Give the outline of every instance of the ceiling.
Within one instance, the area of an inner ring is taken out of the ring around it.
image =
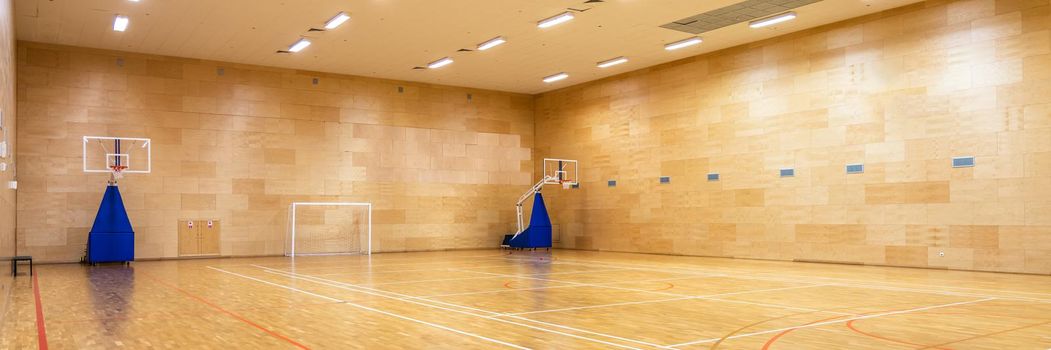
[[[734,4],[740,0],[607,0],[590,4],[582,0],[354,0],[139,0],[15,0],[16,36],[21,40],[251,64],[535,94],[646,67],[909,4],[919,0],[825,0],[796,9],[799,19],[770,27],[752,30],[745,22],[703,33],[704,43],[675,51],[664,51],[663,44],[690,37],[687,33],[658,27],[662,24]],[[574,20],[546,29],[537,28],[536,22],[569,9],[579,9]],[[309,32],[309,28],[318,28],[342,10],[351,15],[350,21],[331,31]],[[456,52],[460,48],[474,49],[477,44],[499,35],[505,36],[509,42],[486,51]],[[299,53],[279,53],[301,37],[308,37],[314,43]],[[450,55],[456,62],[440,69],[411,69]],[[128,15],[131,22],[126,32],[112,31],[114,14]],[[629,63],[603,69],[596,68],[596,62],[627,55]],[[555,83],[542,83],[542,77],[565,71],[571,77]]]

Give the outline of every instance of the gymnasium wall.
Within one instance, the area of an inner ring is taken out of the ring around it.
[[[15,40],[12,5],[12,0],[0,0],[0,110],[3,114],[0,126],[0,142],[5,140],[4,131],[6,131],[6,140],[10,145],[8,157],[4,158],[0,157],[0,162],[7,163],[7,170],[0,172],[0,274],[5,277],[0,277],[0,318],[4,315],[12,280],[6,272],[10,270],[10,261],[7,257],[15,256],[15,243],[16,191],[8,189],[7,183],[14,179],[13,163],[14,163],[13,151],[15,140]]]
[[[561,234],[561,246],[568,248],[783,260],[795,260],[1050,274],[1051,268],[1051,17],[1047,0],[977,0],[928,2],[633,72],[540,95],[536,100],[536,157],[579,158],[584,179],[580,189],[547,192],[549,208]],[[975,168],[951,168],[951,157],[976,156]],[[844,168],[847,163],[864,163],[864,174],[847,175]],[[795,177],[779,178],[779,168],[795,167]],[[717,183],[705,180],[709,171],[722,175]],[[670,184],[659,184],[659,176],[670,176]],[[606,187],[609,179],[617,180],[617,187]]]
[[[532,97],[525,95],[178,58],[20,42],[18,48],[19,154],[18,251],[44,261],[76,261],[83,255],[87,236],[109,175],[81,172],[81,135],[101,135],[152,138],[154,159],[152,175],[129,175],[119,184],[136,233],[137,258],[177,257],[177,220],[214,218],[222,220],[221,250],[223,255],[283,254],[289,202],[294,201],[367,201],[375,204],[373,242],[374,251],[394,251],[494,247],[513,226],[513,202],[532,181],[533,112]]]

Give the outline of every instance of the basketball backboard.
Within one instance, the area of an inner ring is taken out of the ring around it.
[[[150,138],[111,137],[95,136],[83,136],[83,171],[89,173],[113,173],[119,177],[120,174],[135,173],[151,173],[152,154]]]
[[[543,167],[545,184],[555,184],[574,185],[578,184],[579,176],[578,164],[577,160],[558,159],[545,158]]]

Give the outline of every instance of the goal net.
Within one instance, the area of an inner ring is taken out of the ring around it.
[[[293,202],[289,209],[289,227],[286,234],[285,256],[308,255],[357,254],[371,254],[371,203],[329,202]]]

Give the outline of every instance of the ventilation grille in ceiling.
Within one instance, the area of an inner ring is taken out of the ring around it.
[[[735,4],[700,14],[681,19],[661,26],[660,27],[695,34],[699,34],[731,25],[772,15],[821,1],[823,0],[747,0]]]

